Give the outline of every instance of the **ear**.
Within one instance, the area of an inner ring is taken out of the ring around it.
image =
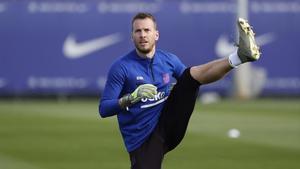
[[[159,31],[157,30],[156,29],[155,40],[158,41],[159,37]]]
[[[131,41],[134,41],[133,37],[133,33],[131,33]]]

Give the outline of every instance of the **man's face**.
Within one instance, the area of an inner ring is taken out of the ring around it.
[[[147,18],[145,19],[138,19],[133,22],[132,35],[132,39],[135,45],[136,49],[140,52],[144,54],[147,54],[154,50],[157,39],[158,41],[159,35],[159,34],[155,27],[155,25],[153,21],[151,19]]]

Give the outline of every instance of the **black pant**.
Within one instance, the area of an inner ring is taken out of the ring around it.
[[[167,100],[163,109],[157,126],[147,140],[137,149],[131,152],[130,151],[131,169],[161,169],[161,165],[163,160],[164,154],[174,149],[181,141],[185,135],[189,120],[194,109],[195,103],[199,89],[200,84],[190,76],[190,68],[187,68],[178,80],[176,84],[172,90]]]

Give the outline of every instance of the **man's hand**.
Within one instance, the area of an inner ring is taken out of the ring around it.
[[[130,99],[132,104],[139,102],[142,98],[154,98],[154,97],[157,93],[157,87],[151,84],[144,84],[142,85],[141,85],[137,88],[135,90],[132,94],[131,92]]]
[[[126,95],[119,99],[119,103],[122,108],[124,108],[128,106],[136,103],[140,101],[141,99],[146,98],[154,98],[154,97],[157,93],[157,87],[151,84],[145,84],[138,86],[133,93]]]

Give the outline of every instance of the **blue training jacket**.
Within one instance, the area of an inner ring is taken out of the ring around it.
[[[131,52],[115,61],[112,65],[109,71],[104,91],[100,101],[99,110],[101,117],[107,117],[117,115],[120,130],[128,152],[130,152],[141,146],[154,129],[157,123],[165,101],[169,95],[171,84],[171,77],[178,79],[185,69],[186,67],[175,55],[161,50],[156,50],[153,59],[146,59],[138,56],[135,50],[131,51]],[[131,93],[141,84],[154,84],[157,88],[158,94],[152,99],[143,99],[139,102],[131,106],[126,110],[121,108],[117,101],[126,94]]]

